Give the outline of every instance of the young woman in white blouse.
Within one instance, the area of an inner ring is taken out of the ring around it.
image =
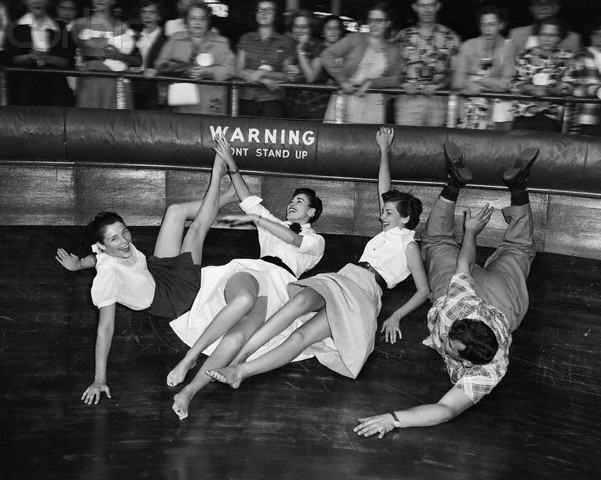
[[[392,288],[411,274],[416,286],[416,293],[384,322],[382,328],[388,341],[394,343],[400,335],[399,321],[423,303],[429,295],[428,280],[418,246],[413,237],[422,209],[421,201],[411,195],[391,189],[388,155],[394,132],[391,128],[382,127],[376,136],[381,153],[378,187],[382,232],[368,242],[358,264],[348,264],[337,273],[323,274],[289,284],[291,299],[257,331],[229,367],[206,372],[211,377],[236,389],[245,378],[283,366],[304,352],[315,355],[322,364],[347,377],[356,378],[367,358],[373,350],[383,288]],[[295,330],[281,345],[258,358],[242,364],[254,350],[302,315],[310,312],[318,312]]]
[[[322,203],[313,190],[306,188],[296,189],[286,210],[287,221],[281,221],[261,205],[262,199],[252,195],[235,162],[228,141],[222,136],[216,136],[217,152],[228,164],[231,181],[240,200],[240,207],[246,215],[229,217],[231,223],[253,222],[257,227],[261,259],[235,259],[225,266],[204,267],[202,287],[191,311],[170,324],[181,339],[191,347],[179,364],[168,374],[167,381],[168,386],[175,386],[181,383],[190,369],[194,367],[201,352],[209,355],[192,381],[174,396],[173,410],[181,420],[188,416],[189,403],[196,393],[211,381],[205,371],[227,366],[257,329],[289,299],[287,285],[315,266],[323,256],[325,243],[324,239],[313,231],[310,225],[318,219],[322,211]],[[296,325],[268,339],[267,345],[259,345],[261,352],[267,351],[283,341]]]
[[[121,217],[113,212],[100,212],[88,226],[88,231],[94,243],[92,248],[96,255],[81,259],[58,248],[56,259],[67,269],[73,271],[96,266],[97,271],[91,290],[92,301],[99,309],[99,320],[95,350],[95,380],[84,392],[81,398],[87,404],[98,403],[103,392],[111,399],[106,372],[108,358],[114,330],[116,303],[121,304],[133,310],[144,311],[152,315],[172,319],[189,310],[198,292],[201,282],[201,263],[204,239],[217,214],[219,207],[234,201],[236,197],[232,189],[220,197],[220,182],[226,171],[225,163],[216,155],[209,186],[203,200],[170,206],[165,213],[157,239],[153,256],[148,258],[132,244],[132,235]],[[184,237],[185,221],[191,219],[192,223]]]

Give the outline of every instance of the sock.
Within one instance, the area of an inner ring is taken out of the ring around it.
[[[522,187],[516,188],[511,190],[511,206],[520,206],[525,205],[529,203],[529,195],[527,190],[525,186],[520,186]]]
[[[453,184],[448,181],[447,182],[447,183],[444,187],[441,193],[441,197],[442,197],[453,202],[457,201],[458,197],[461,187]]]

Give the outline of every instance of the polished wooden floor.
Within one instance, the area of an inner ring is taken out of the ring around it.
[[[535,479],[539,478],[597,479],[601,473],[601,262],[547,254],[536,257],[529,282],[532,300],[529,313],[514,338],[508,375],[489,397],[454,421],[437,427],[397,431],[382,440],[358,438],[352,431],[358,417],[435,401],[451,386],[440,356],[420,343],[426,335],[426,304],[403,322],[404,340],[393,347],[378,337],[375,350],[356,381],[343,378],[310,359],[246,381],[238,391],[213,383],[193,400],[190,418],[180,423],[170,409],[173,390],[165,386],[165,377],[186,350],[165,323],[120,308],[109,368],[109,382],[114,397],[95,406],[83,405],[78,398],[92,380],[96,317],[88,292],[94,271],[72,274],[62,270],[53,257],[57,245],[78,251],[81,228],[0,227],[0,478],[35,479],[275,479]],[[216,230],[207,239],[206,263],[224,264],[232,258],[258,254],[253,232]],[[366,239],[329,236],[326,257],[315,271],[330,271],[357,257]],[[410,281],[385,295],[382,319],[412,293]],[[157,229],[134,229],[136,245],[144,251],[151,251]],[[489,249],[478,254],[484,259]]]

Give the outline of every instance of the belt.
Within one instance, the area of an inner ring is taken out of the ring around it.
[[[355,264],[369,271],[374,274],[376,282],[384,292],[387,288],[387,285],[385,280],[383,278],[377,271],[374,267],[373,267],[367,262],[358,262]]]
[[[273,264],[281,268],[282,268],[288,272],[296,278],[296,276],[290,267],[283,262],[279,257],[273,256],[265,256],[260,258],[260,260]]]

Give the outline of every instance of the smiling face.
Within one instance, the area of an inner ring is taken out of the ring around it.
[[[315,209],[309,206],[310,201],[308,196],[304,194],[298,194],[292,198],[287,208],[286,217],[288,221],[301,224],[310,223],[312,218],[315,213]]]
[[[47,4],[47,0],[28,0],[27,3],[28,11],[33,14],[34,17],[39,18],[43,17],[45,15],[46,11]]]
[[[127,226],[121,222],[116,222],[107,226],[104,231],[103,241],[96,244],[103,252],[111,256],[119,258],[128,258],[133,255],[132,244],[132,237]]]
[[[380,10],[373,9],[368,14],[367,21],[369,28],[369,32],[371,36],[378,38],[383,38],[390,24],[387,17],[386,13]]]
[[[259,27],[268,27],[272,26],[275,22],[276,14],[276,4],[270,1],[262,1],[257,4],[256,13],[256,21]]]
[[[149,31],[153,31],[158,25],[160,19],[160,15],[156,4],[149,4],[151,5],[144,6],[141,10],[140,16],[144,24],[144,28]]]
[[[302,40],[306,40],[310,35],[310,27],[311,23],[310,18],[302,16],[294,18],[291,28],[293,38],[296,43],[300,43]]]
[[[397,227],[401,229],[405,228],[405,224],[409,221],[409,217],[402,217],[396,207],[396,204],[392,202],[386,202],[383,206],[380,218],[382,225],[382,230],[387,231]]]

